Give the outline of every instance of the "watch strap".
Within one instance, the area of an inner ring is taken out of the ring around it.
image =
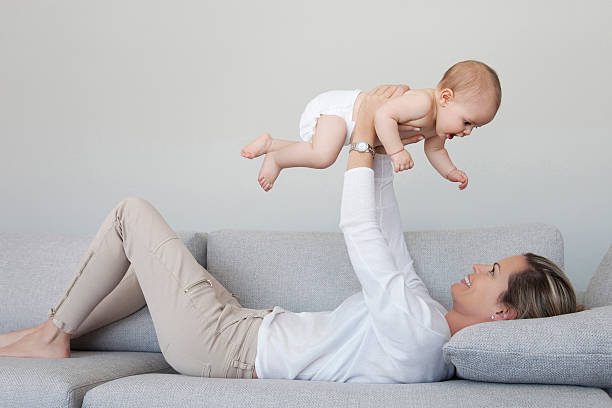
[[[366,143],[367,144],[367,150],[364,151],[356,149],[357,143],[349,144],[350,148],[349,152],[353,150],[360,152],[366,153],[367,152],[371,153],[373,158],[375,155],[375,151],[372,146]],[[357,142],[360,143],[364,143],[366,142]]]

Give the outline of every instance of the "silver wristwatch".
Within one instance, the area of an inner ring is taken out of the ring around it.
[[[375,153],[374,149],[367,143],[362,141],[352,144],[350,144],[350,148],[349,152],[353,150],[364,153],[369,152],[373,155],[371,156],[374,157]]]

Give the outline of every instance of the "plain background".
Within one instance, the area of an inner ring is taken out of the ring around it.
[[[327,170],[293,169],[283,171],[271,192],[263,193],[256,180],[262,158],[250,161],[239,156],[240,148],[265,130],[276,137],[297,140],[299,116],[309,99],[329,89],[368,89],[384,83],[405,83],[414,88],[435,87],[445,70],[458,61],[472,58],[486,62],[498,72],[503,90],[501,109],[492,123],[446,145],[453,160],[471,179],[465,192],[441,178],[427,162],[420,144],[410,147],[416,167],[395,177],[404,230],[467,228],[543,221],[559,228],[565,240],[567,273],[577,290],[584,290],[612,239],[611,95],[612,2],[606,0],[583,2],[557,1],[321,1],[42,1],[0,0],[0,231],[93,234],[114,205],[125,196],[139,196],[152,202],[175,230],[210,231],[221,228],[308,231],[338,231],[340,196],[347,151]]]

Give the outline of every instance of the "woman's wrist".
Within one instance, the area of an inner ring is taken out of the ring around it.
[[[374,127],[374,117],[373,113],[375,105],[370,103],[371,99],[366,96],[363,100],[360,106],[355,127],[352,136],[351,143],[365,142],[372,146],[375,142],[376,135]],[[349,157],[347,169],[358,167],[368,167],[372,168],[372,155],[368,152],[367,154],[352,150],[349,153]]]

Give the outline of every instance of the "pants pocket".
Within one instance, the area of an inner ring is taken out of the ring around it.
[[[248,318],[254,316],[256,311],[252,309],[244,308],[236,306],[232,304],[226,304],[223,309],[217,321],[215,329],[215,335],[219,335],[232,326],[243,320]]]
[[[246,379],[253,379],[253,374],[256,354],[253,347],[249,344],[252,340],[252,331],[255,322],[258,318],[254,317],[241,322],[237,323],[237,329],[234,337],[231,341],[227,356],[228,360],[226,361],[225,378]]]

